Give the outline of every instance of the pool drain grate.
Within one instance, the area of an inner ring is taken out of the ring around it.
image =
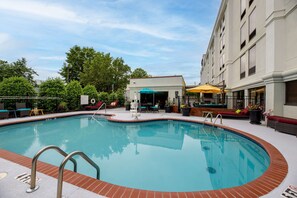
[[[26,173],[23,173],[15,177],[15,179],[21,182],[26,184],[30,184],[31,180],[31,175]],[[40,179],[36,177],[36,182],[40,180]]]
[[[207,167],[207,171],[212,174],[215,174],[216,173],[216,169],[212,167]]]

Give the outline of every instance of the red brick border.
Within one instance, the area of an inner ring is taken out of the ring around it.
[[[286,176],[288,172],[288,165],[282,154],[271,144],[255,136],[233,128],[224,126],[216,125],[217,126],[234,132],[242,135],[260,144],[267,152],[270,158],[270,165],[264,174],[258,178],[248,183],[238,187],[228,188],[218,190],[191,192],[164,192],[141,190],[115,185],[89,177],[88,176],[73,172],[69,170],[65,170],[64,175],[64,181],[103,196],[112,197],[147,197],[149,198],[158,197],[162,198],[169,197],[185,198],[196,197],[260,197],[270,192],[278,186],[279,186]],[[7,160],[11,161],[26,167],[31,168],[31,161],[32,159],[6,150],[0,149],[0,157]],[[37,171],[38,171],[52,177],[57,178],[58,172],[58,167],[42,162],[38,162]],[[182,119],[164,119],[136,120],[129,121],[125,120],[117,120],[110,117],[107,120],[115,122],[143,122],[161,120],[174,120],[199,123],[201,122]],[[17,121],[13,124],[22,122]]]

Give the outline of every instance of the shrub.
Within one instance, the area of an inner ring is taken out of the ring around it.
[[[97,102],[98,98],[98,93],[94,85],[88,85],[83,88],[83,93],[84,95],[88,95],[89,97],[89,104],[91,100],[92,99],[94,98]]]
[[[67,105],[67,103],[65,102],[60,102],[60,103],[57,108],[58,112],[64,112],[68,110]]]
[[[125,102],[124,90],[123,92],[123,90],[119,90],[115,93],[117,93],[117,98],[119,102],[119,106],[123,106]]]
[[[117,94],[113,92],[114,93],[109,94],[108,99],[108,103],[110,104],[112,102],[116,101],[118,98]]]
[[[11,77],[3,80],[0,84],[0,95],[3,96],[24,96],[22,97],[29,96],[36,96],[36,93],[33,86],[28,80],[23,77]],[[6,106],[7,107],[11,108],[15,108],[15,104],[16,100],[12,99],[10,100],[5,100]],[[32,107],[32,100],[21,99],[16,102],[25,102],[28,104],[27,105]]]
[[[39,103],[40,106],[48,111],[52,112],[56,110],[57,109],[57,105],[60,104],[65,96],[65,86],[63,82],[60,78],[52,78],[54,79],[49,79],[41,83],[41,84],[39,87],[39,96],[44,97],[58,97],[61,99],[51,99],[41,100]]]
[[[109,100],[109,94],[106,92],[100,92],[99,95],[99,100],[104,102],[108,104]]]
[[[80,97],[82,94],[83,93],[82,88],[79,82],[75,80],[72,81],[66,85],[66,99],[68,106],[69,110],[78,110],[80,107]]]

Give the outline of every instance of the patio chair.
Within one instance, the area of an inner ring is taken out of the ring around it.
[[[102,101],[99,101],[95,104],[97,105],[91,106],[87,106],[86,105],[85,110],[96,110],[100,108],[103,103]]]
[[[29,114],[31,110],[31,108],[27,108],[25,103],[16,103],[16,112],[19,117],[29,116]]]
[[[151,107],[152,112],[159,112],[159,104],[157,104]]]
[[[2,103],[0,103],[0,119],[5,118],[9,118],[9,111],[5,109],[4,108],[4,104]]]
[[[148,107],[146,106],[140,106],[140,111],[143,112],[147,112],[148,111]]]

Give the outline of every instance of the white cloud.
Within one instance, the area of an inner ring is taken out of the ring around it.
[[[0,45],[2,45],[6,42],[10,40],[10,38],[9,34],[4,33],[0,33]]]
[[[0,55],[8,54],[10,52],[16,50],[20,50],[17,48],[20,48],[22,44],[17,42],[11,35],[6,33],[1,33],[0,31],[0,51],[2,54]],[[16,51],[15,52],[16,54]]]
[[[47,80],[49,78],[55,78],[60,77],[61,79],[60,73],[59,75],[58,71],[44,68],[38,67],[33,69],[38,73],[38,76],[35,77],[36,80]]]
[[[101,45],[105,50],[116,53],[123,54],[131,56],[142,57],[151,57],[155,55],[154,53],[144,50],[141,50],[136,52],[131,50],[132,49],[126,50],[125,50],[117,48],[112,47],[105,45]]]
[[[57,61],[61,60],[65,60],[65,56],[41,56],[43,57],[39,57],[39,59],[44,60],[59,60]]]
[[[31,16],[35,16],[48,18],[58,20],[62,20],[80,23],[86,23],[86,20],[80,17],[74,12],[62,6],[53,4],[46,3],[38,1],[33,1],[13,0],[0,0],[0,9],[5,10],[16,12],[20,12]]]

